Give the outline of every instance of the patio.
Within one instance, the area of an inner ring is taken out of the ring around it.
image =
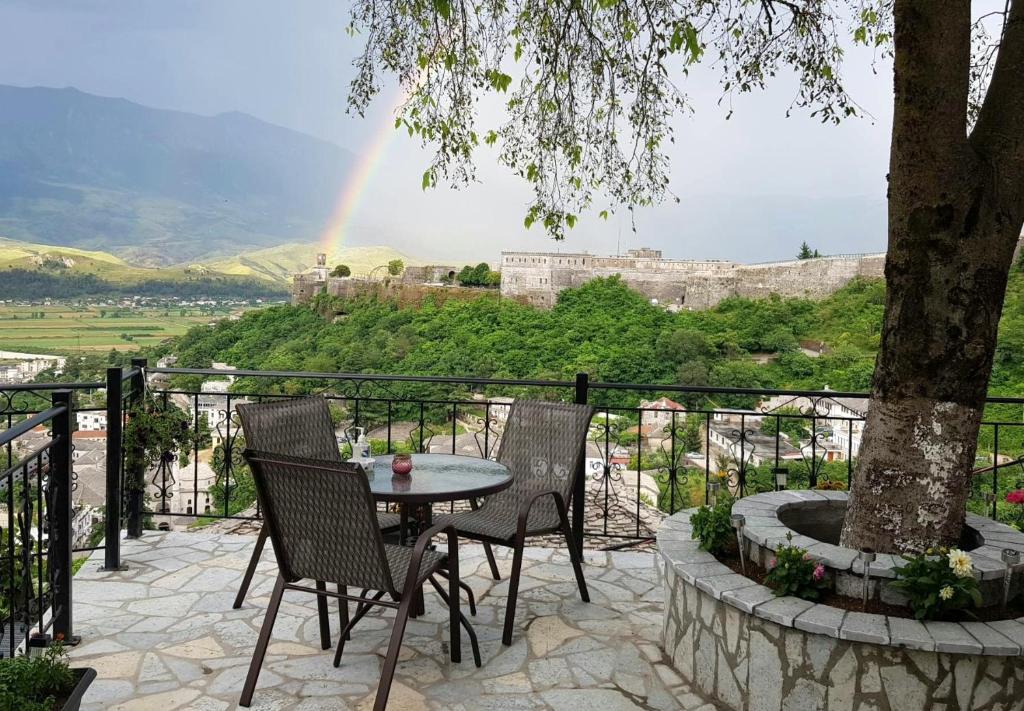
[[[427,615],[409,622],[388,709],[550,709],[557,711],[697,710],[713,711],[714,706],[697,694],[665,662],[659,645],[663,616],[663,593],[651,553],[585,551],[585,570],[593,602],[580,603],[566,552],[538,547],[526,547],[515,641],[510,648],[501,646],[501,622],[508,582],[491,580],[481,545],[460,545],[461,574],[478,596],[478,614],[472,621],[480,639],[483,667],[474,668],[464,634],[464,662],[455,666],[447,660],[447,611],[434,592],[427,592]],[[83,643],[72,651],[73,665],[96,667],[99,676],[86,695],[83,710],[194,709],[213,711],[235,708],[277,568],[268,546],[245,605],[238,611],[230,607],[256,537],[204,532],[148,532],[140,539],[123,542],[124,572],[100,573],[103,553],[98,550],[75,576],[74,615]],[[362,709],[372,704],[393,612],[376,607],[353,631],[341,668],[331,667],[332,652],[320,649],[314,597],[286,593],[253,703],[252,709]],[[503,575],[511,564],[510,550],[495,550]],[[332,641],[337,643],[337,607],[331,601]]]

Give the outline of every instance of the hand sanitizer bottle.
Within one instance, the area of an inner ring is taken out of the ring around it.
[[[357,441],[356,446],[358,461],[367,473],[373,472],[375,461],[371,455],[371,446],[368,439],[366,438],[365,433],[361,433]]]

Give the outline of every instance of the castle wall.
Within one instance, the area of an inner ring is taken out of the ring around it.
[[[885,254],[829,257],[754,265],[747,265],[725,261],[695,261],[659,259],[652,250],[640,250],[624,257],[600,257],[582,253],[564,254],[532,252],[508,252],[502,254],[501,269],[502,274],[501,291],[503,297],[522,299],[537,306],[552,307],[560,290],[579,286],[594,278],[618,275],[629,287],[662,304],[700,310],[710,308],[729,297],[764,298],[772,294],[790,297],[821,298],[832,293],[856,277],[883,277]]]

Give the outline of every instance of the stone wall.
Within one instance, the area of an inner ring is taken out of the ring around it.
[[[537,306],[553,306],[560,290],[579,286],[594,278],[618,275],[627,285],[659,303],[694,309],[706,309],[731,296],[762,298],[770,295],[823,297],[837,290],[857,276],[882,278],[884,271],[884,254],[829,257],[754,265],[747,265],[724,261],[666,260],[642,250],[625,257],[601,257],[583,253],[504,252],[500,264],[502,276],[501,288],[503,297],[524,299]]]
[[[691,510],[666,519],[658,533],[658,563],[665,591],[666,602],[662,648],[680,674],[723,707],[737,711],[782,711],[790,709],[904,711],[923,709],[1024,709],[1024,624],[1021,619],[987,623],[929,623],[844,610],[789,597],[775,597],[770,589],[734,572],[697,547],[688,524]]]

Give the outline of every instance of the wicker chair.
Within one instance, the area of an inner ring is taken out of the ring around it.
[[[476,665],[480,666],[479,648],[474,632],[460,609],[457,533],[451,524],[437,524],[421,534],[413,548],[384,543],[365,473],[357,464],[291,457],[248,450],[243,453],[253,472],[256,487],[264,509],[265,523],[278,558],[279,572],[239,702],[242,707],[249,707],[285,589],[315,594],[320,601],[332,596],[343,602],[343,624],[334,664],[339,665],[345,642],[353,628],[373,604],[397,609],[374,706],[376,711],[385,709],[411,604],[428,580],[449,607],[450,651],[452,662],[461,662],[461,623],[469,633]],[[432,537],[445,532],[448,538],[447,554],[428,548]],[[336,594],[320,586],[312,588],[298,583],[304,579],[338,583]],[[443,570],[447,575],[447,593],[433,575]],[[356,615],[349,621],[347,600],[357,602]],[[348,586],[362,589],[361,595],[349,595]]]
[[[342,461],[326,401],[320,396],[255,404],[239,404],[237,410],[244,434],[247,448],[279,454],[338,462]],[[264,525],[259,534],[253,553],[245,572],[233,606],[236,610],[242,605],[267,539],[267,530]],[[321,610],[321,639],[324,650],[331,646],[327,616],[327,600],[321,597],[317,600]],[[397,529],[400,523],[399,514],[377,512],[378,525],[383,529]],[[323,583],[317,582],[319,588]]]
[[[585,448],[588,428],[594,411],[590,406],[552,402],[517,400],[512,404],[505,431],[499,445],[497,460],[509,468],[514,478],[510,488],[487,498],[478,508],[473,502],[473,510],[437,518],[440,523],[454,525],[461,537],[482,542],[494,580],[501,579],[490,545],[503,545],[514,548],[503,634],[503,644],[511,644],[524,543],[527,537],[561,533],[566,540],[580,594],[584,602],[589,602],[589,595],[582,571],[580,555],[572,537],[567,512]]]

